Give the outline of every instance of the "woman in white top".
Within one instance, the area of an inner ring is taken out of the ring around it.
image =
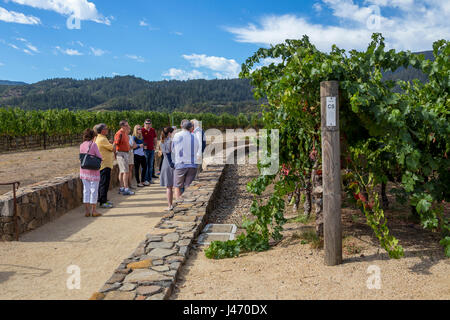
[[[128,182],[130,190],[131,189],[135,189],[136,188],[132,187],[132,174],[134,166],[134,153],[133,151],[136,146],[136,144],[134,141],[133,137],[130,135],[128,135],[129,139],[130,148],[129,155],[129,172],[130,174],[128,176],[129,182]]]
[[[138,187],[144,187],[143,182],[145,181],[146,169],[147,171],[146,159],[144,151],[144,142],[142,133],[142,129],[140,125],[135,125],[133,133],[133,138],[135,145],[135,147],[133,151],[134,155],[135,171],[135,176]],[[142,173],[140,168],[142,167]]]

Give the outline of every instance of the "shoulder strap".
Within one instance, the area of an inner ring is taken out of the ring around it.
[[[91,141],[91,142],[88,149],[87,154],[89,154],[91,148],[93,143],[93,141]]]

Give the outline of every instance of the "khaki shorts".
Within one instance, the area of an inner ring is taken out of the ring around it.
[[[127,152],[117,152],[117,163],[119,167],[119,172],[122,173],[128,173],[129,171],[129,153]]]
[[[130,150],[129,155],[129,165],[134,165],[134,154],[132,150]]]
[[[198,169],[196,168],[185,168],[181,169],[175,169],[174,172],[174,187],[178,188],[185,187],[189,187],[189,186],[193,181],[196,175]]]

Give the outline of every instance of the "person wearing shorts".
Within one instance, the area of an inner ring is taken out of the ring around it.
[[[128,195],[135,195],[129,188],[128,180],[129,172],[129,157],[130,146],[129,139],[128,135],[130,131],[130,128],[127,121],[124,120],[120,122],[121,129],[115,134],[114,141],[114,145],[116,156],[117,163],[119,167],[119,179],[120,185],[119,194]]]
[[[86,212],[85,215],[87,217],[91,216],[96,217],[102,216],[96,210],[96,206],[98,198],[98,192],[100,177],[100,170],[84,169],[80,167],[80,178],[83,184],[83,202],[85,205]],[[102,159],[102,155],[101,155],[97,145],[94,141],[95,135],[94,130],[90,129],[86,129],[83,134],[83,142],[80,146],[80,154],[89,154],[97,157]]]
[[[173,138],[172,147],[175,157],[174,183],[176,200],[182,200],[181,193],[181,189],[188,188],[196,176],[198,165],[196,160],[199,147],[198,141],[191,132],[193,125],[189,120],[183,120],[181,124],[182,131],[177,133]]]

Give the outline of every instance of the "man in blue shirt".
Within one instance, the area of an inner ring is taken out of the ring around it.
[[[175,165],[174,178],[175,195],[177,200],[181,200],[181,190],[189,186],[195,178],[198,166],[198,152],[200,148],[198,141],[191,132],[193,125],[189,120],[183,120],[181,124],[182,131],[175,134],[172,144],[172,149],[175,157],[174,161]]]

